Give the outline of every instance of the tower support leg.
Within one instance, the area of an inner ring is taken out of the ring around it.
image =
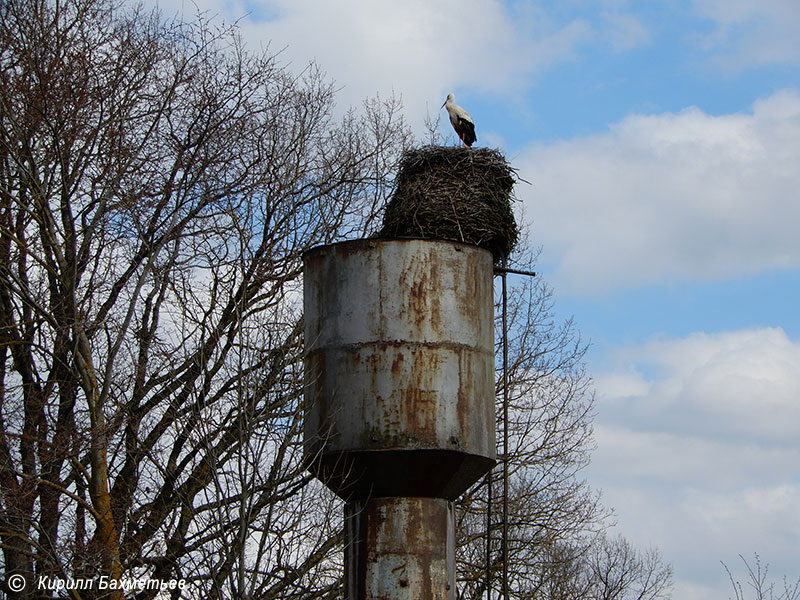
[[[453,502],[444,499],[413,497],[384,497],[349,501],[345,506],[345,600],[455,600],[455,527]]]

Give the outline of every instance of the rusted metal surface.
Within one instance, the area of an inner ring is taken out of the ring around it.
[[[438,240],[358,240],[311,249],[304,257],[306,376],[305,457],[313,472],[344,498],[396,495],[418,495],[455,498],[493,466],[495,454],[492,255],[479,247]]]
[[[348,501],[345,511],[345,597],[350,600],[455,600],[455,537],[453,504],[449,501],[434,498],[400,497]]]
[[[346,600],[455,600],[455,537],[453,500],[486,473],[495,464],[494,373],[492,257],[489,251],[472,246],[436,240],[361,240],[316,248],[304,256],[306,380],[305,460],[314,474],[347,501],[345,511]]]

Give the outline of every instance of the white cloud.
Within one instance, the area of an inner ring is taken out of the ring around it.
[[[147,0],[160,6],[167,15],[194,15],[195,7],[228,22],[237,21],[244,37],[253,48],[270,46],[296,72],[315,60],[340,89],[337,99],[342,107],[357,106],[367,97],[402,95],[408,119],[416,126],[422,126],[426,110],[436,116],[447,93],[467,90],[505,98],[522,97],[536,75],[578,55],[578,49],[594,38],[593,23],[581,16],[572,17],[534,3],[514,4],[476,0],[443,0],[435,3],[424,0],[339,0],[328,2],[309,0]],[[614,14],[608,18],[610,42],[616,49],[636,44],[643,34],[635,20]]]
[[[795,0],[763,0],[756,2],[749,0],[694,0],[694,8],[696,13],[713,21],[715,25],[713,32],[700,37],[700,46],[711,54],[714,63],[726,69],[736,71],[746,68],[774,64],[800,64],[800,4]]]
[[[614,125],[605,133],[532,148],[518,159],[521,173],[534,184],[518,190],[534,223],[532,234],[545,249],[544,260],[558,264],[554,279],[564,287],[585,291],[681,280],[711,280],[768,269],[800,266],[800,240],[796,225],[800,220],[800,143],[800,94],[787,89],[754,103],[753,112],[714,116],[692,107],[678,114],[633,115]]]
[[[603,489],[605,501],[617,510],[620,532],[639,545],[657,545],[676,569],[675,597],[712,598],[708,586],[716,576],[716,590],[727,588],[720,559],[740,571],[737,555],[761,554],[778,581],[781,575],[800,576],[800,549],[796,542],[800,537],[800,411],[800,341],[789,339],[780,328],[768,328],[708,334],[698,333],[679,339],[659,339],[618,351],[611,360],[612,368],[597,377],[598,404],[595,433],[598,446],[587,476],[589,483]]]
[[[655,432],[611,425],[603,418],[604,423],[595,425],[595,439],[599,447],[593,457],[591,470],[598,478],[616,481],[625,488],[639,486],[643,493],[652,488],[670,488],[674,490],[711,489],[732,493],[738,490],[743,483],[769,485],[784,482],[783,478],[793,471],[793,461],[800,459],[800,451],[782,446],[774,447],[771,442],[765,445],[745,440],[704,438],[694,431]]]
[[[476,91],[514,93],[529,86],[530,76],[572,55],[576,46],[588,39],[590,26],[578,19],[562,25],[552,23],[544,12],[531,7],[517,12],[503,3],[477,0],[447,0],[440,2],[410,0],[406,2],[351,0],[320,2],[313,0],[275,0],[250,3],[263,9],[268,18],[258,19],[258,8],[242,27],[248,40],[270,40],[272,49],[285,48],[283,56],[299,67],[315,59],[342,89],[338,97],[343,104],[352,105],[379,92],[383,97],[393,92],[401,95],[415,120],[427,109],[436,115],[446,93],[467,87]]]
[[[721,561],[725,562],[741,581],[746,579],[743,567],[738,556],[742,555],[752,563],[753,553],[758,553],[765,563],[769,563],[769,580],[780,584],[783,576],[795,580],[800,576],[800,555],[797,549],[797,540],[800,533],[800,486],[787,484],[764,488],[718,492],[713,490],[625,487],[618,485],[604,494],[604,500],[616,508],[620,520],[616,530],[639,547],[657,546],[666,561],[673,565],[675,582],[673,597],[689,600],[713,600],[730,597],[720,593],[732,591]]]
[[[676,430],[705,438],[735,438],[741,444],[766,439],[776,442],[796,442],[800,437],[800,350],[800,344],[792,340],[778,327],[711,334],[698,333],[681,339],[652,341],[631,350],[619,350],[616,360],[625,364],[621,371],[597,377],[598,395],[603,405],[614,409],[614,414],[623,418],[626,424],[651,431],[668,432]],[[641,370],[653,371],[658,374],[648,379]]]

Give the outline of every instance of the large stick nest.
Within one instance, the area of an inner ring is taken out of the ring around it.
[[[401,160],[394,194],[387,204],[382,229],[376,234],[380,237],[415,237],[444,239],[474,244],[492,251],[496,264],[513,250],[518,240],[519,232],[511,207],[512,189],[518,177],[498,150],[428,146],[405,152]]]

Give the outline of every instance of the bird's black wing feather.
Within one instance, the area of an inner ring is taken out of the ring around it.
[[[464,119],[459,119],[458,133],[466,146],[471,147],[473,143],[477,141],[473,123]]]

